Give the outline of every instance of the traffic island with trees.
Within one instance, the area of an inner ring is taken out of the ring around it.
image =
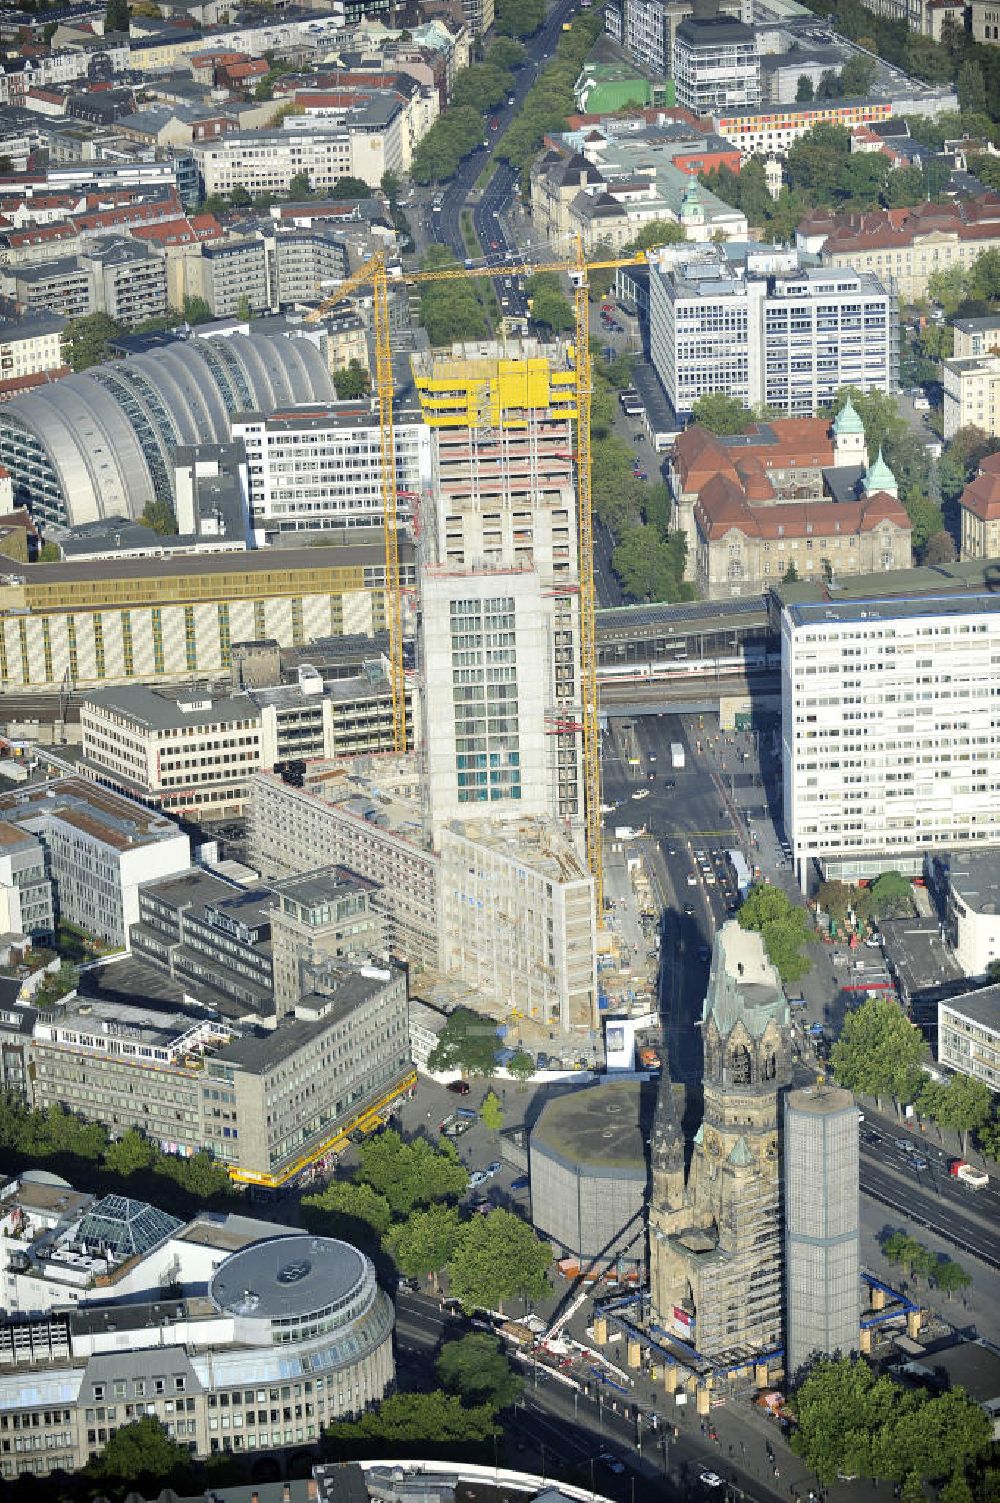
[[[767,955],[785,984],[799,982],[812,968],[812,961],[803,951],[805,946],[816,937],[805,908],[793,902],[783,890],[767,883],[756,883],[751,888],[737,915],[740,927],[761,933]]]

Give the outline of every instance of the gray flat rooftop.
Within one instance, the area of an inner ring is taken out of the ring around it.
[[[350,1244],[331,1238],[302,1235],[295,1237],[280,1237],[246,1247],[226,1260],[212,1279],[209,1294],[221,1310],[260,1319],[283,1320],[305,1316],[343,1302],[357,1290],[367,1270],[367,1259]]]
[[[187,555],[170,559],[100,560],[90,562],[34,563],[26,573],[23,563],[0,555],[0,573],[24,577],[26,586],[71,583],[76,580],[149,578],[156,579],[173,576],[230,574],[240,581],[250,574],[291,572],[304,569],[384,567],[384,541],[380,530],[373,529],[362,539],[351,543],[302,548],[252,550],[240,555],[236,562],[230,554],[207,554]],[[411,563],[414,557],[413,542],[404,537],[400,541],[400,562]]]
[[[152,731],[165,731],[196,726],[204,727],[219,724],[259,719],[257,707],[248,694],[242,692],[224,697],[213,696],[210,690],[177,689],[173,691],[136,684],[111,689],[87,691],[83,705],[93,705],[125,716]]]
[[[361,891],[374,892],[379,890],[379,884],[356,874],[344,866],[333,865],[292,876],[273,882],[270,887],[278,898],[286,897],[299,904],[310,906],[328,902],[332,899]]]
[[[955,991],[964,979],[964,974],[953,953],[942,940],[938,920],[911,918],[881,920],[879,925],[886,960],[908,996],[915,999],[920,993],[943,987]]]
[[[953,997],[941,1004],[953,1012],[1000,1035],[1000,984],[994,984]]]
[[[369,1000],[390,983],[375,976],[363,976],[360,971],[343,965],[335,989],[321,997],[311,994],[301,1000],[318,1006],[326,1005],[327,1009],[322,1017],[314,1019],[285,1018],[276,1029],[257,1028],[233,1039],[213,1056],[223,1067],[236,1066],[248,1074],[264,1074],[294,1055],[314,1038]],[[331,966],[327,974],[334,974]]]
[[[613,1171],[622,1178],[646,1178],[646,1160],[641,1118],[641,1081],[629,1079],[603,1082],[553,1099],[545,1105],[531,1133],[531,1148],[542,1150],[566,1166],[583,1173],[598,1174]]]
[[[981,1341],[955,1343],[957,1344],[929,1352],[906,1367],[911,1371],[915,1368],[924,1369],[944,1387],[963,1387],[979,1404],[994,1403],[1000,1398],[1000,1350]]]
[[[948,857],[950,882],[954,890],[968,906],[978,913],[996,915],[1000,910],[1000,852],[993,850],[978,851],[957,851],[949,853]]]
[[[856,624],[869,621],[888,621],[937,617],[959,618],[968,615],[994,614],[1000,612],[1000,596],[977,592],[964,594],[944,594],[907,597],[874,598],[845,601],[834,598],[823,603],[791,605],[785,608],[792,623],[799,627],[826,626],[833,624]]]

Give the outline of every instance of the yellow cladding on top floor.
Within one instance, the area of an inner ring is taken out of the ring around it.
[[[431,427],[476,427],[487,421],[496,426],[516,423],[528,411],[546,411],[555,416],[573,418],[576,414],[575,371],[555,370],[547,357],[535,357],[527,359],[437,359],[431,376],[416,375],[415,383],[421,402],[424,419]]]

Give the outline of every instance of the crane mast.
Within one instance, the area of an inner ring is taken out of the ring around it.
[[[580,592],[581,714],[583,753],[584,822],[587,860],[593,878],[597,925],[604,922],[601,800],[599,705],[596,660],[596,608],[590,419],[593,387],[590,357],[588,272],[646,263],[646,252],[586,262],[580,238],[572,261],[505,264],[501,266],[453,267],[399,275],[402,282],[417,283],[484,277],[531,275],[540,270],[569,273],[574,289],[577,506]],[[375,386],[378,399],[382,497],[384,513],[386,596],[390,652],[394,748],[404,753],[407,740],[398,526],[398,499],[393,406],[393,380],[388,298],[388,272],[384,253],[378,252],[311,311],[305,322],[313,322],[364,285],[372,286],[375,345]]]

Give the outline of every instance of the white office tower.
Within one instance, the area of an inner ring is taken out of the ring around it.
[[[509,818],[530,814],[555,817],[578,842],[582,829],[579,590],[573,455],[576,377],[563,347],[526,340],[504,346],[480,345],[414,357],[415,384],[432,438],[432,486],[420,504],[420,666],[426,687],[424,744],[426,758],[428,813],[434,844],[448,820],[478,816]]]
[[[784,822],[804,891],[811,860],[818,861],[825,876],[851,880],[892,869],[919,874],[928,849],[982,849],[1000,844],[1000,741],[996,725],[996,665],[1000,659],[1000,598],[983,593],[871,599],[836,599],[786,606],[782,616],[782,735]]]
[[[787,1375],[793,1380],[812,1356],[848,1355],[858,1349],[860,1318],[859,1178],[858,1115],[852,1094],[844,1089],[819,1087],[789,1091],[784,1101],[784,1189]]]

